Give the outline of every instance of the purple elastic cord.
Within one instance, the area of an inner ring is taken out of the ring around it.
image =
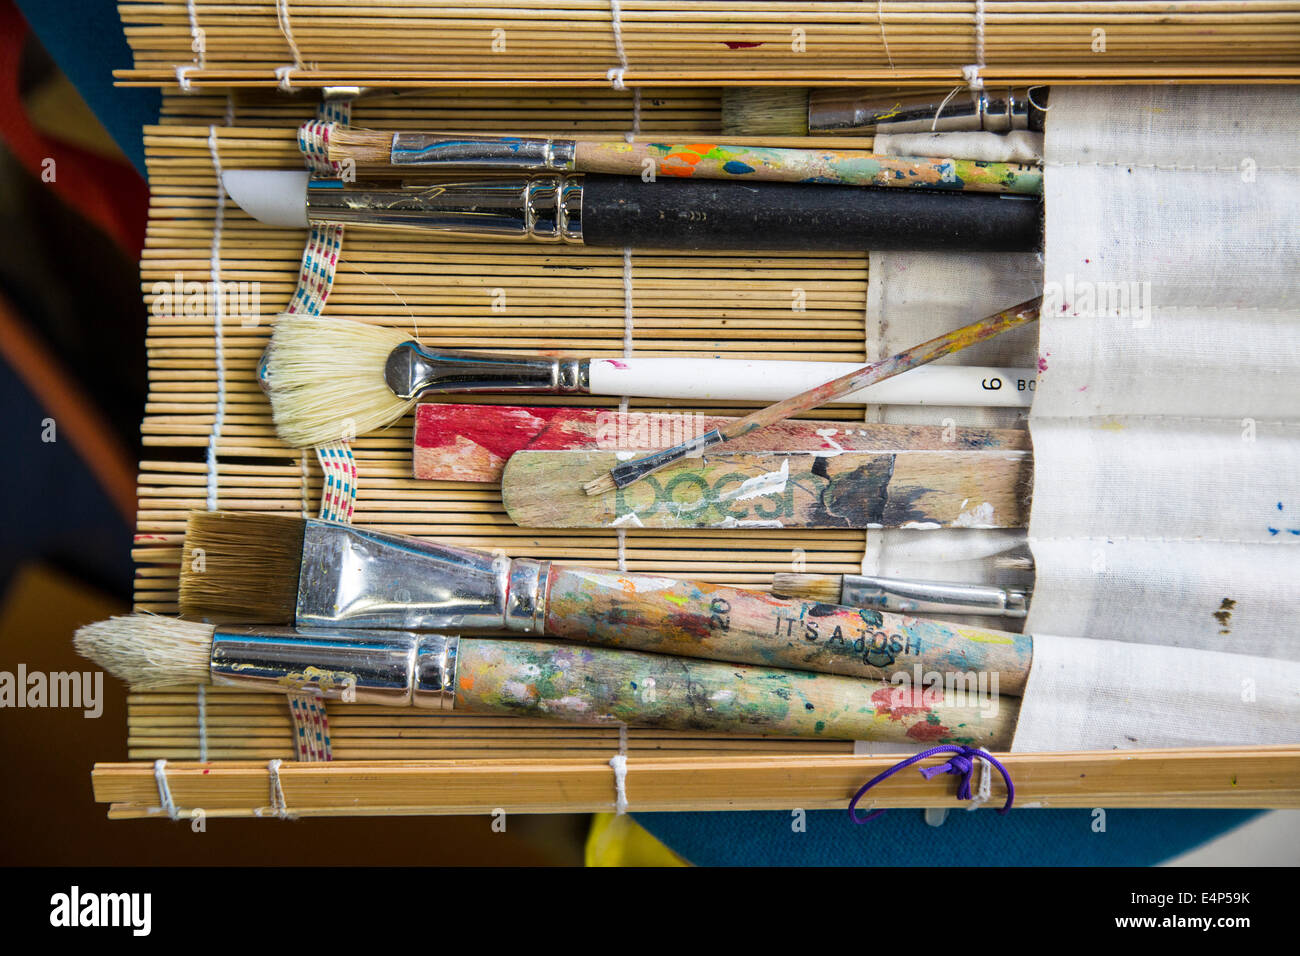
[[[942,753],[953,753],[946,763],[930,768],[918,768],[920,773],[927,780],[939,774],[960,774],[961,778],[957,792],[958,800],[972,800],[970,785],[975,759],[983,759],[1000,771],[1005,781],[1007,792],[1006,804],[998,811],[1004,815],[1012,806],[1014,799],[1014,786],[1008,771],[996,758],[976,748],[957,745],[940,745],[905,759],[879,774],[860,788],[851,800],[847,811],[855,824],[867,823],[886,813],[885,809],[877,810],[860,819],[856,812],[857,804],[870,788],[901,770],[929,757]]]

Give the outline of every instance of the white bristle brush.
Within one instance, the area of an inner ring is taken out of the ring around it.
[[[277,433],[288,445],[303,447],[357,436],[384,427],[406,414],[422,396],[473,393],[589,394],[694,401],[778,401],[856,370],[857,363],[681,358],[558,358],[433,349],[418,344],[407,331],[348,320],[285,313],[278,319],[258,374],[271,402]],[[1032,400],[1035,371],[1029,369],[933,365],[920,367],[836,400],[848,404],[950,405],[980,407],[1027,407]]]

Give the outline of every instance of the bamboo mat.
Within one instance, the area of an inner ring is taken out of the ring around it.
[[[468,83],[609,85],[613,68],[627,85],[921,83],[961,83],[963,66],[983,62],[986,81],[1023,83],[1290,80],[1300,78],[1300,4],[1289,0],[999,0],[940,2],[929,0],[742,2],[715,0],[477,0],[445,4],[428,0],[227,0],[217,3],[170,0],[133,0],[117,4],[134,64],[116,75],[129,85],[174,84],[181,67],[188,83],[226,86],[413,85]]]
[[[179,555],[186,514],[207,507],[209,478],[206,456],[221,391],[226,402],[217,448],[216,504],[223,508],[316,514],[322,479],[314,456],[279,444],[253,373],[271,326],[295,286],[305,233],[262,226],[226,202],[217,257],[220,281],[260,283],[260,314],[249,319],[225,310],[219,374],[211,303],[179,316],[161,308],[159,283],[210,281],[217,209],[212,147],[223,167],[302,167],[294,136],[298,124],[314,116],[312,100],[251,91],[237,96],[166,96],[160,124],[145,131],[152,208],[140,276],[149,314],[149,394],[143,426],[146,457],[140,467],[135,600],[140,610],[174,615]],[[624,258],[620,251],[499,242],[449,240],[348,228],[326,315],[417,328],[422,340],[443,346],[615,356],[625,354]],[[631,258],[632,341],[636,354],[863,360],[867,256],[818,254],[712,255],[633,251]],[[519,555],[616,567],[620,543],[616,532],[521,530],[507,520],[498,487],[411,479],[410,417],[353,443],[358,467],[357,524]],[[339,759],[579,753],[617,748],[617,732],[457,714],[434,715],[339,705],[330,708]],[[799,560],[809,572],[857,571],[864,544],[862,531],[703,531],[667,534],[632,530],[625,534],[625,567],[759,587]],[[435,91],[360,99],[352,122],[380,128],[434,127],[543,133],[572,129],[618,137],[631,123],[630,95],[604,91],[459,94]],[[229,692],[207,698],[207,753],[216,760],[293,755],[284,698]],[[194,694],[138,693],[130,697],[131,759],[182,758],[198,755],[198,713]],[[711,737],[631,730],[628,749],[680,753],[850,753],[852,743]],[[717,91],[647,91],[640,105],[644,135],[717,133]],[[816,418],[862,419],[862,408],[820,410]],[[535,401],[616,406],[614,399],[549,399]],[[742,406],[732,404],[689,407],[712,413]],[[492,311],[504,292],[505,312]]]

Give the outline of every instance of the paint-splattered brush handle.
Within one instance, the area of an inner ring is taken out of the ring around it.
[[[425,132],[382,133],[340,128],[331,131],[331,158],[340,161],[355,159],[357,154],[341,143],[348,137],[362,136],[381,144],[388,137],[387,164],[399,169],[417,168],[423,171],[568,172],[603,173],[628,176],[736,180],[863,186],[877,186],[1041,195],[1042,171],[1037,165],[934,157],[901,157],[877,155],[861,150],[762,147],[709,143],[633,143],[508,136],[455,135]],[[368,149],[358,161],[370,164],[375,157]]]
[[[1009,746],[1018,714],[1018,699],[940,687],[907,686],[838,676],[698,661],[660,655],[531,641],[460,638],[456,657],[455,708],[605,725],[616,722],[662,729],[916,743],[959,743],[1003,751]]]
[[[1039,195],[1042,190],[1042,170],[1035,165],[928,157],[901,157],[877,155],[865,151],[797,148],[775,148],[704,143],[693,144],[640,143],[579,141],[576,145],[576,167],[579,171],[648,177],[652,175],[668,177],[919,188]]]
[[[619,464],[605,475],[584,484],[583,489],[589,495],[604,493],[614,487],[623,488],[677,461],[831,402],[842,397],[987,340],[1038,318],[1041,298],[1036,297],[831,380],[670,448]]]
[[[766,593],[672,578],[554,565],[548,576],[543,633],[575,641],[680,656],[885,680],[897,674],[962,674],[964,679],[984,680],[999,693],[1020,695],[1032,660],[1031,636],[916,618],[875,610],[776,598]]]

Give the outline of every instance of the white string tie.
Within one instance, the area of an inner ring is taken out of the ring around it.
[[[982,90],[985,83],[981,74],[985,64],[985,0],[975,0],[974,9],[974,17],[975,63],[967,65],[962,68],[963,76],[968,87],[972,90]]]
[[[197,688],[197,721],[199,752],[199,761],[206,763],[208,759],[206,685],[200,683]]]
[[[196,8],[196,0],[187,0],[187,10],[191,31],[192,45],[195,55],[195,61],[193,65],[176,66],[175,70],[178,84],[183,92],[188,93],[193,91],[192,83],[188,78],[188,74],[197,70],[202,70],[205,65],[205,48],[206,44],[204,34],[199,26]]]
[[[226,195],[222,179],[223,175],[218,146],[217,126],[209,126],[208,143],[217,186],[213,233],[210,249],[210,279],[213,292],[213,312],[216,386],[216,407],[208,446],[206,510],[212,511],[218,508],[219,473],[218,468],[218,446],[224,422],[226,407],[226,387],[223,333],[224,309],[224,294],[221,284],[221,243]]]
[[[302,71],[305,67],[301,53],[293,35],[289,7],[289,0],[276,0],[276,12],[278,26],[288,46],[293,59],[293,64],[280,67],[275,70],[275,75],[280,89],[286,92],[292,92],[291,74],[296,70]]]
[[[172,795],[166,773],[167,760],[158,758],[154,763],[154,773],[162,809],[167,812],[170,819],[175,820],[179,819],[180,814]]]
[[[627,724],[620,724],[619,733],[619,753],[610,759],[609,764],[614,771],[615,794],[615,815],[622,815],[627,812],[628,804],[626,787],[627,767]]]

